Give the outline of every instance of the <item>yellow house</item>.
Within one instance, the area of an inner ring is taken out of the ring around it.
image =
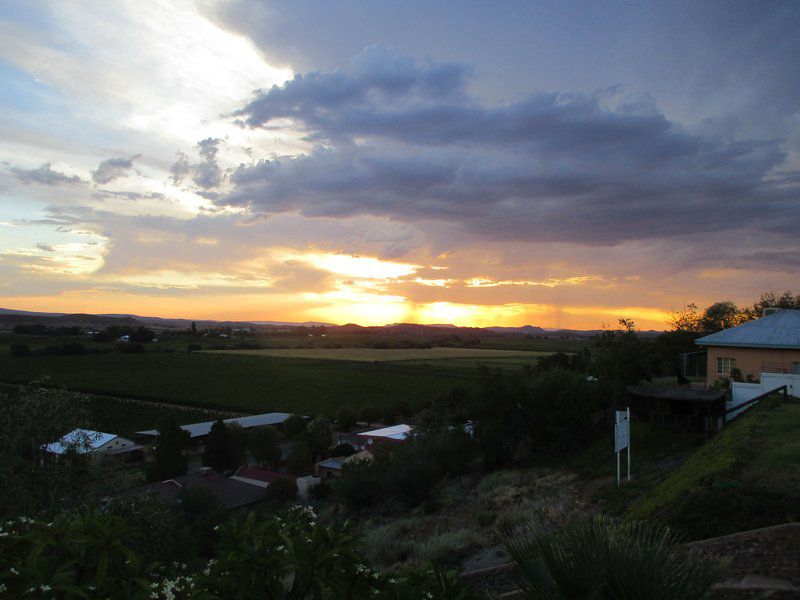
[[[712,386],[719,378],[729,378],[737,369],[743,378],[751,377],[759,381],[762,373],[787,373],[800,374],[800,310],[767,309],[765,316],[759,319],[697,339],[694,344],[707,349],[707,386]]]

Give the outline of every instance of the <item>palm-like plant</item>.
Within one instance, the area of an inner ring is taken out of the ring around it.
[[[543,534],[532,529],[517,532],[505,531],[506,547],[518,569],[519,586],[524,598],[542,600],[568,599],[661,600],[692,600],[702,598],[721,575],[721,568],[717,563],[690,553],[680,546],[674,533],[666,527],[650,522],[619,523],[606,516],[598,516],[574,522],[556,534]]]

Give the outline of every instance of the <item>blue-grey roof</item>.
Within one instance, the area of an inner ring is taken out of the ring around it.
[[[46,446],[46,451],[57,454],[65,454],[69,449],[73,449],[81,454],[94,451],[100,448],[109,442],[117,438],[117,435],[108,433],[85,429],[78,428],[64,435],[61,439]]]
[[[277,425],[282,423],[288,419],[292,414],[286,413],[275,412],[269,413],[224,419],[224,423],[229,424],[236,424],[243,428],[259,427],[269,425]],[[207,422],[196,423],[179,426],[184,430],[189,432],[191,438],[202,437],[208,435],[215,421],[209,421]],[[158,430],[154,430],[138,431],[137,434],[148,436],[158,436]]]
[[[781,310],[756,320],[697,339],[694,344],[702,346],[758,347],[767,348],[800,349],[800,310],[787,310]]]
[[[330,458],[318,463],[318,467],[333,469],[337,470],[341,470],[344,463],[344,461],[340,459],[334,458]]]

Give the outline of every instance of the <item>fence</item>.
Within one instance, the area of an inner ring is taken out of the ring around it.
[[[761,400],[766,398],[775,393],[782,392],[785,399],[788,394],[788,385],[783,385],[781,386],[761,394],[755,397],[745,401],[727,410],[727,401],[726,404],[726,408],[725,419],[726,423],[730,422]]]

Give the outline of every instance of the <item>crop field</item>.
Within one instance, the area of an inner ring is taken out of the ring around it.
[[[85,404],[77,407],[70,426],[92,429],[98,431],[112,432],[129,437],[136,431],[154,428],[165,418],[170,417],[180,424],[214,420],[219,417],[214,413],[201,410],[116,399],[89,395],[85,397]],[[18,386],[0,384],[0,407],[5,402],[15,402],[18,396]]]
[[[206,353],[215,354],[255,356],[366,362],[429,361],[448,359],[464,360],[473,365],[478,361],[486,359],[510,358],[527,360],[550,353],[533,353],[525,351],[465,348],[439,347],[424,349],[378,349],[361,347],[363,348],[349,348],[279,349],[275,348],[250,350],[210,350]]]
[[[107,354],[72,356],[0,356],[0,382],[19,383],[42,381],[47,385],[62,386],[72,390],[123,397],[158,401],[196,407],[255,413],[273,411],[334,414],[340,405],[388,407],[405,400],[414,409],[457,387],[470,388],[477,386],[477,370],[436,365],[441,361],[418,365],[395,362],[334,361],[330,360],[203,353],[170,353],[148,352],[140,354]]]

